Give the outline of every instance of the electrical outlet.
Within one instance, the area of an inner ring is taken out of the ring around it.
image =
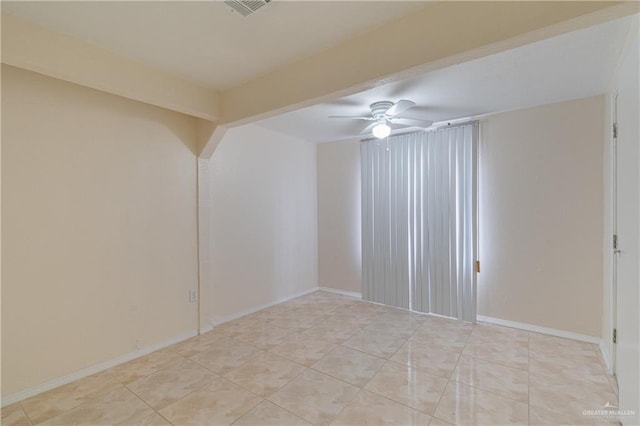
[[[193,290],[189,292],[189,299],[190,303],[196,303],[198,299],[198,295],[197,290]]]

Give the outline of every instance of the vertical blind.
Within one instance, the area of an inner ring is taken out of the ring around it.
[[[363,299],[412,310],[459,318],[468,321],[475,321],[475,268],[477,232],[477,154],[478,124],[472,123],[463,125],[390,137],[384,140],[372,140],[361,143],[362,212]]]

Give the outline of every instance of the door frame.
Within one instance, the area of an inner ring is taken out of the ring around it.
[[[618,92],[616,88],[611,101],[611,122],[612,126],[611,137],[611,161],[612,193],[611,197],[612,201],[611,212],[612,216],[611,227],[612,231],[611,235],[614,240],[617,238],[617,218],[618,206],[617,183],[618,178],[617,161],[617,108]],[[612,250],[611,263],[611,309],[610,313],[611,317],[611,328],[612,332],[617,329],[617,249],[614,245],[614,241],[610,241],[610,249]],[[610,360],[610,369],[612,375],[616,376],[617,356],[617,344],[612,337]]]

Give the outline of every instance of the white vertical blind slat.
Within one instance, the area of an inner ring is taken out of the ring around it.
[[[429,202],[429,209],[427,214],[429,234],[429,247],[428,270],[430,285],[429,289],[430,301],[428,312],[433,312],[437,303],[437,285],[440,281],[436,274],[436,268],[432,266],[437,263],[436,251],[437,241],[438,218],[436,214],[436,208],[437,204],[436,197],[436,191],[431,190],[427,190]],[[429,140],[428,151],[429,149],[429,165],[428,167],[429,179],[427,183],[428,188],[432,188],[436,183],[437,170],[436,163],[436,159],[437,133],[433,132],[428,134]]]
[[[383,243],[381,229],[381,221],[384,211],[382,201],[382,193],[381,184],[383,180],[381,173],[380,151],[376,148],[373,152],[374,156],[374,167],[373,171],[375,183],[373,187],[374,191],[373,199],[374,209],[373,223],[374,229],[374,250],[375,254],[374,267],[374,285],[373,290],[376,300],[384,300],[384,296],[380,293],[384,290],[384,286],[381,263],[378,259],[382,259],[383,254],[382,249]]]
[[[407,199],[406,203],[407,209],[405,213],[406,223],[406,229],[407,237],[404,249],[407,259],[407,280],[411,291],[406,294],[406,303],[408,307],[412,301],[409,293],[413,294],[413,288],[415,284],[415,258],[414,247],[415,231],[414,216],[415,202],[413,194],[415,187],[414,176],[415,166],[414,162],[415,142],[413,135],[403,135],[406,155],[405,161],[406,167],[406,195]]]
[[[390,164],[390,221],[390,259],[398,259],[398,234],[399,236],[397,208],[393,208],[398,204],[398,183],[399,173],[397,161],[398,155],[397,150],[389,150]],[[400,262],[394,261],[391,264],[391,280],[397,292],[401,286],[402,288],[401,280],[399,276],[400,268],[401,267]]]
[[[436,250],[434,250],[435,262],[430,266],[434,268],[436,281],[435,289],[436,295],[435,308],[432,312],[440,313],[442,315],[446,315],[443,306],[443,292],[447,284],[444,280],[443,268],[444,266],[444,255],[443,251],[444,243],[444,217],[445,213],[443,210],[443,189],[442,168],[443,158],[444,132],[436,132],[436,143],[435,152],[437,161],[433,162],[436,168],[436,178],[435,185],[432,189],[436,196],[435,198],[434,213],[436,218],[435,239]]]
[[[383,212],[381,219],[381,223],[382,259],[381,263],[382,271],[382,277],[384,284],[384,296],[388,304],[395,306],[396,302],[393,297],[393,293],[395,290],[395,285],[390,279],[389,272],[391,263],[390,254],[389,216],[390,211],[389,186],[391,182],[389,175],[389,154],[385,146],[389,143],[386,141],[382,141],[383,148],[380,152],[381,156],[381,173],[382,177],[381,188],[381,200]]]
[[[373,256],[368,252],[371,246],[370,237],[372,233],[369,228],[369,219],[372,213],[371,211],[369,191],[370,180],[368,171],[370,164],[369,154],[370,150],[370,144],[361,144],[360,148],[361,160],[361,210],[362,214],[361,227],[361,235],[362,271],[362,295],[364,299],[370,299],[370,297],[368,285],[370,281],[369,274],[369,264],[372,260]]]
[[[420,194],[422,203],[422,211],[421,216],[422,226],[421,243],[423,250],[423,254],[420,260],[422,265],[421,271],[422,281],[420,304],[415,310],[425,312],[429,312],[430,301],[429,292],[431,284],[429,273],[428,265],[430,253],[429,244],[429,240],[430,236],[427,217],[429,206],[429,201],[427,195],[428,181],[426,180],[428,176],[428,170],[427,170],[429,159],[428,138],[428,134],[423,134],[421,146],[422,148],[421,159],[422,163],[421,174],[421,184],[422,186]]]
[[[408,175],[409,171],[408,162],[408,145],[406,137],[400,137],[398,146],[401,150],[401,191],[402,197],[398,205],[401,224],[400,244],[399,257],[402,263],[401,276],[403,285],[401,290],[409,292],[409,275],[410,261],[408,253],[409,236],[408,219],[409,200]],[[401,307],[406,307],[399,305],[395,305]]]
[[[415,165],[413,178],[415,185],[415,189],[414,196],[416,200],[415,207],[415,229],[416,241],[414,242],[415,252],[415,261],[414,265],[415,273],[415,278],[411,284],[413,289],[411,303],[412,309],[422,309],[421,304],[424,277],[422,271],[423,261],[423,241],[422,220],[423,216],[422,211],[422,145],[422,134],[420,134],[418,139],[415,144],[415,150],[414,157]]]

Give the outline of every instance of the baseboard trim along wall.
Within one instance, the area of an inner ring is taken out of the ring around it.
[[[51,380],[16,393],[6,396],[2,396],[0,405],[3,407],[23,400],[55,388],[106,370],[185,340],[198,335],[197,329],[181,334],[171,338],[115,358]],[[263,305],[231,315],[212,320],[210,324],[205,324],[201,329],[201,334],[210,331],[216,325],[233,320],[269,307],[319,290],[317,286],[302,292],[276,300],[267,304]]]
[[[509,327],[522,330],[559,337],[585,342],[599,345],[602,338],[561,330],[555,329],[524,323],[517,322],[478,315],[477,318],[478,322]]]
[[[600,353],[602,361],[608,374],[612,375],[612,367],[611,369],[612,363],[611,354],[609,350],[609,346],[605,339],[600,339],[599,346]]]
[[[174,337],[112,359],[54,379],[10,395],[2,396],[1,403],[2,407],[15,403],[58,387],[103,371],[188,339],[197,335],[197,330],[193,330]],[[560,330],[495,318],[478,315],[478,321],[490,324],[503,326],[591,343],[598,345],[607,368],[610,372],[610,356],[601,338]],[[209,331],[215,326],[228,322],[298,297],[318,291],[323,291],[361,299],[363,295],[359,293],[345,291],[328,287],[314,287],[307,290],[286,297],[280,298],[268,303],[230,315],[213,319],[201,329],[201,333]]]
[[[200,330],[200,334],[203,334],[208,332],[212,330],[214,326],[209,323],[204,323],[206,324],[201,325]]]
[[[201,329],[202,332],[209,331],[214,327],[221,324],[249,315],[270,307],[290,300],[319,290],[318,286],[292,295],[277,299],[271,302],[248,309],[232,314],[211,319],[209,325]]]
[[[317,288],[319,289],[318,290],[337,294],[356,298],[361,299],[362,299],[362,295],[361,293],[353,292],[346,291],[329,287],[325,287],[321,286]]]
[[[197,330],[193,330],[146,347],[123,355],[115,358],[51,380],[16,393],[2,397],[1,402],[2,407],[15,403],[39,394],[89,376],[106,370],[116,366],[188,339],[197,335]]]

